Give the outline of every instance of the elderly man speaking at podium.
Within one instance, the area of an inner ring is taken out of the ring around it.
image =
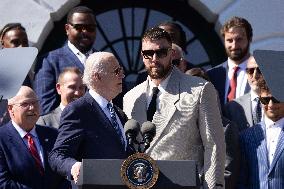
[[[87,58],[83,79],[84,83],[88,86],[89,90],[85,95],[66,106],[62,113],[58,137],[53,149],[49,157],[49,161],[53,169],[59,173],[72,179],[77,183],[80,172],[82,159],[125,159],[128,154],[128,149],[126,140],[123,129],[123,126],[126,121],[126,117],[121,110],[112,104],[112,99],[116,97],[122,90],[122,79],[124,76],[123,70],[112,53],[104,52],[95,52]]]

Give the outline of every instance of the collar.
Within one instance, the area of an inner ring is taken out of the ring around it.
[[[91,96],[92,96],[102,109],[105,109],[106,108],[108,103],[109,103],[106,99],[97,93],[92,89],[90,89],[89,92]]]
[[[237,66],[240,67],[240,70],[244,70],[244,72],[247,66],[247,60],[249,59],[244,60],[241,64],[238,65],[233,62],[229,57],[228,60],[228,65],[229,71],[233,69],[233,68]]]
[[[166,91],[166,88],[168,83],[173,71],[173,69],[172,69],[170,74],[163,80],[161,82],[158,86],[159,91],[162,93]],[[148,76],[149,80],[149,89],[151,89],[155,87],[157,87],[153,81],[151,80],[150,76]]]
[[[274,127],[278,127],[283,129],[284,125],[284,117],[279,120],[275,122],[274,122],[270,119],[266,117],[268,116],[264,116],[264,120],[266,129],[272,126]]]
[[[63,111],[66,106],[64,106],[61,102],[60,104],[60,109]]]
[[[250,91],[251,101],[255,101],[257,97],[258,99],[259,96],[252,90]]]
[[[80,51],[68,40],[68,44],[67,44],[70,49],[75,55],[79,55],[80,57],[85,56],[85,58],[87,53],[89,55],[92,54],[93,50],[92,52],[92,49],[91,49],[86,53],[85,54]]]
[[[20,134],[21,138],[25,138],[24,137],[28,132],[27,132],[24,130],[16,123],[12,120],[12,124],[19,134]],[[33,128],[29,133],[34,137],[38,137],[37,136],[35,129],[35,125]]]

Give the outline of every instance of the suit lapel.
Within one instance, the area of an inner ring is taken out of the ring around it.
[[[17,131],[14,127],[10,121],[8,128],[8,132],[7,133],[9,136],[10,143],[12,146],[10,147],[16,149],[17,153],[24,157],[21,159],[26,159],[30,164],[34,164],[35,167],[35,162],[26,145],[21,137]]]
[[[178,77],[178,73],[176,69],[174,68],[170,77],[165,93],[164,93],[159,105],[159,111],[156,112],[153,118],[153,122],[156,126],[156,135],[153,140],[153,144],[157,141],[172,118],[177,108],[176,105],[180,98],[180,82],[179,84],[180,78]]]
[[[64,51],[65,51],[67,55],[65,56],[68,60],[68,62],[73,63],[75,67],[77,67],[82,71],[84,70],[84,66],[80,61],[78,58],[72,51],[68,46],[67,43],[64,47]]]
[[[245,113],[247,120],[250,125],[253,125],[252,112],[253,112],[251,104],[251,97],[250,93],[245,95],[249,95],[245,98],[244,99],[244,107],[248,107],[246,108],[244,108]]]
[[[284,147],[284,134],[283,127],[280,133],[277,145],[275,152],[275,154],[272,162],[270,167],[269,174],[273,168],[276,164],[278,160],[282,154]]]
[[[142,83],[140,87],[140,90],[143,91],[141,95],[135,100],[133,107],[134,107],[132,113],[132,117],[136,119],[136,121],[137,121],[141,124],[147,121],[147,100],[146,96],[148,84],[149,84],[149,79],[148,79]]]
[[[265,163],[266,164],[261,166],[265,166],[266,170],[270,169],[269,168],[268,153],[266,144],[265,133],[265,127],[264,122],[261,122],[261,125],[258,125],[254,127],[254,129],[255,145],[261,144],[259,146],[257,152],[258,157],[261,157]]]

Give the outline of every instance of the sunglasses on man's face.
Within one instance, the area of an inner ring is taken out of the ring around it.
[[[261,72],[259,68],[260,67],[256,67],[254,68],[246,68],[246,73],[250,75],[253,75],[255,70],[256,70],[257,75],[258,74],[261,74]]]
[[[264,105],[268,105],[270,101],[270,100],[274,103],[280,103],[280,101],[279,101],[275,98],[271,96],[272,97],[259,97],[260,102]]]
[[[142,56],[146,59],[153,59],[154,54],[157,54],[155,55],[159,58],[163,58],[167,56],[168,55],[168,51],[172,48],[160,48],[162,49],[152,50],[142,50]]]
[[[77,24],[69,23],[69,25],[70,25],[76,30],[79,32],[85,31],[90,32],[95,32],[96,28],[96,25],[94,24]]]

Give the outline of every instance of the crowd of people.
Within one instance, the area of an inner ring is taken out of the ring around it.
[[[155,160],[196,160],[201,188],[208,189],[225,188],[229,189],[240,188],[284,188],[284,173],[282,169],[284,158],[284,102],[283,87],[284,53],[279,51],[256,51],[250,54],[250,46],[253,36],[252,25],[243,17],[231,17],[221,28],[221,34],[224,40],[224,46],[228,57],[226,62],[207,70],[193,66],[184,57],[186,41],[186,34],[177,22],[163,22],[152,28],[147,29],[141,37],[141,57],[146,69],[138,75],[137,85],[123,96],[123,106],[119,107],[113,100],[122,92],[124,73],[123,66],[111,52],[98,52],[95,47],[96,29],[96,17],[92,10],[84,6],[78,6],[69,11],[65,28],[68,42],[62,47],[37,58],[37,71],[30,70],[17,94],[8,100],[6,107],[1,107],[0,130],[0,188],[63,189],[76,188],[82,164],[82,159],[124,159],[136,152],[129,144],[123,128],[128,119],[134,119],[141,125],[148,121],[153,122],[156,131],[150,146],[145,153]],[[24,27],[19,23],[8,23],[0,32],[0,37],[2,48],[28,47],[28,36]]]

